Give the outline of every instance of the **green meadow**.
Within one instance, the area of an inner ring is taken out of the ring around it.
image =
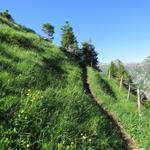
[[[119,84],[116,80],[112,79],[109,79],[108,76],[98,72],[90,67],[88,67],[88,79],[91,86],[92,92],[101,103],[102,101],[102,106],[106,109],[113,113],[116,119],[122,124],[125,129],[141,148],[144,148],[144,150],[149,150],[150,148],[150,131],[149,133],[150,127],[150,122],[149,118],[150,114],[149,107],[150,106],[148,101],[142,104],[141,109],[141,113],[139,114],[137,107],[137,98],[131,94],[129,100],[127,100],[127,94],[128,92],[126,88],[123,88],[121,91],[119,88]]]
[[[12,22],[0,17],[0,150],[67,150],[95,150],[122,150],[127,148],[123,140],[121,139],[116,130],[106,117],[100,112],[98,107],[94,104],[92,99],[86,93],[83,87],[82,74],[82,69],[80,65],[80,60],[73,56],[65,53],[59,49],[59,47],[46,40],[45,40],[30,29]],[[148,123],[145,117],[139,119],[135,109],[132,115],[136,120],[131,119],[131,112],[129,110],[136,107],[131,105],[127,113],[123,113],[126,107],[119,107],[114,113],[118,115],[126,128],[134,137],[144,135],[141,139],[137,137],[137,141],[142,144],[142,140],[145,146],[148,144],[144,138],[148,137]],[[92,85],[94,91],[100,91],[100,84],[95,84],[95,77],[92,75],[93,81]],[[115,105],[108,105],[109,109],[113,110],[125,101],[120,99],[120,103],[115,102]],[[103,100],[108,99],[108,96],[102,94],[97,97],[103,96]],[[96,72],[90,71],[89,77]],[[137,129],[143,127],[142,133]],[[125,94],[118,96],[116,101]],[[117,86],[113,85],[116,91]],[[112,104],[110,99],[108,103]],[[135,125],[139,128],[133,128]],[[130,117],[126,117],[128,113]],[[144,120],[144,124],[140,123]],[[130,104],[127,103],[126,106]]]

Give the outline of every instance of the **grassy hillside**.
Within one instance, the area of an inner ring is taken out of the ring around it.
[[[136,97],[132,96],[131,96],[129,101],[127,101],[127,91],[128,90],[124,89],[120,91],[118,83],[114,80],[113,79],[109,80],[107,76],[100,73],[96,71],[89,67],[88,70],[88,79],[92,89],[93,94],[103,103],[103,107],[110,111],[115,115],[117,119],[124,127],[136,141],[140,146],[146,150],[149,150],[150,146],[150,131],[149,133],[150,125],[150,121],[149,119],[150,113],[149,109],[143,106],[142,107],[141,115],[140,117],[137,110]]]
[[[125,145],[116,132],[112,125],[93,103],[89,96],[85,92],[83,88],[82,77],[82,70],[79,64],[79,61],[74,58],[67,56],[56,46],[38,36],[31,30],[19,25],[10,22],[0,17],[0,150],[30,150],[34,149],[38,150],[48,150],[57,149],[61,150],[72,149],[107,149],[112,150],[121,149],[121,150],[125,149]]]

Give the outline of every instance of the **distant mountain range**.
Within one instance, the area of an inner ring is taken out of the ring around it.
[[[141,63],[131,63],[125,64],[126,69],[128,70],[133,79],[134,83],[139,84],[141,91],[143,91],[146,95],[149,100],[150,98],[150,56],[146,57]],[[108,64],[101,64],[99,65],[101,69],[104,73],[106,73],[108,68]]]

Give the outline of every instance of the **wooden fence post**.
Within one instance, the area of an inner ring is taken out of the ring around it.
[[[109,68],[109,80],[111,77],[111,73]]]
[[[139,115],[141,111],[141,107],[140,96],[140,90],[138,86],[137,91],[137,99],[138,109]]]
[[[130,94],[131,86],[129,82],[128,93],[127,100],[129,100],[130,96]]]
[[[121,90],[123,82],[123,76],[121,76],[120,85],[120,90]]]

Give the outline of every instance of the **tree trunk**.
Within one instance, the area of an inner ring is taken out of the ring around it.
[[[128,93],[127,99],[128,101],[130,97],[130,93],[131,87],[129,82]]]
[[[121,76],[120,85],[120,90],[121,90],[123,82],[123,76]]]

